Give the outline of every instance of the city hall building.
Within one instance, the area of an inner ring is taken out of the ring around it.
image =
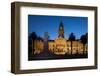
[[[43,40],[39,40],[37,39],[33,41],[35,42],[31,43],[35,46],[32,46],[33,55],[34,54],[39,54],[45,50],[57,55],[73,54],[79,53],[77,54],[82,54],[87,52],[87,43],[84,47],[83,44],[83,42],[82,44],[80,40],[69,41],[71,40],[65,39],[64,34],[64,27],[62,23],[61,23],[58,30],[58,37],[54,40],[49,40],[48,37],[48,33],[45,33],[44,35],[44,39]]]

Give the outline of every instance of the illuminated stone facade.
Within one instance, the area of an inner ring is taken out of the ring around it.
[[[54,40],[49,40],[47,41],[48,45],[47,43],[48,47],[48,51],[53,53],[54,54],[58,55],[73,54],[78,54],[76,53],[81,54],[88,52],[87,51],[87,44],[85,45],[82,44],[80,40],[76,40],[72,41],[72,51],[71,48],[71,41],[67,39],[64,38],[64,28],[62,24],[62,22],[59,27],[58,33],[58,37]],[[44,51],[45,50],[44,47],[44,43],[45,39],[44,41],[42,40],[35,40],[33,44],[35,45],[33,46],[35,51],[34,50],[34,54],[38,54]]]
[[[79,54],[83,54],[83,52],[86,53],[87,51],[87,45],[85,45],[85,49],[83,48],[83,44],[78,40],[72,41],[72,51],[71,48],[71,41],[67,40],[63,38],[58,38],[53,41],[49,41],[48,43],[49,47],[49,51],[53,52],[55,54],[63,54],[61,55],[66,54],[74,54],[78,53]],[[83,49],[84,49],[84,50],[83,51]]]
[[[39,53],[43,52],[43,50],[44,44],[42,40],[35,40],[34,43],[33,47],[32,45],[33,49],[33,53],[35,54],[39,54]]]

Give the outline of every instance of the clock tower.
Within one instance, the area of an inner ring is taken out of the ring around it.
[[[61,21],[58,32],[59,33],[58,37],[64,38],[64,27],[62,22]]]

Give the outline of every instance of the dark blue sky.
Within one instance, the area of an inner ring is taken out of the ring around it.
[[[58,37],[58,31],[61,20],[62,22],[64,27],[64,31],[65,33],[64,34],[66,39],[68,39],[70,33],[73,32],[75,35],[77,39],[79,39],[81,35],[87,33],[88,31],[88,18],[86,17],[78,17],[64,16],[50,16],[36,15],[28,15],[28,33],[30,34],[32,32],[36,32],[37,35],[41,37],[44,37],[44,32],[48,32],[48,33],[50,37],[50,39],[54,39]]]

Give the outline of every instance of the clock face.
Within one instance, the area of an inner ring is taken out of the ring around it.
[[[62,29],[62,27],[59,28]]]

